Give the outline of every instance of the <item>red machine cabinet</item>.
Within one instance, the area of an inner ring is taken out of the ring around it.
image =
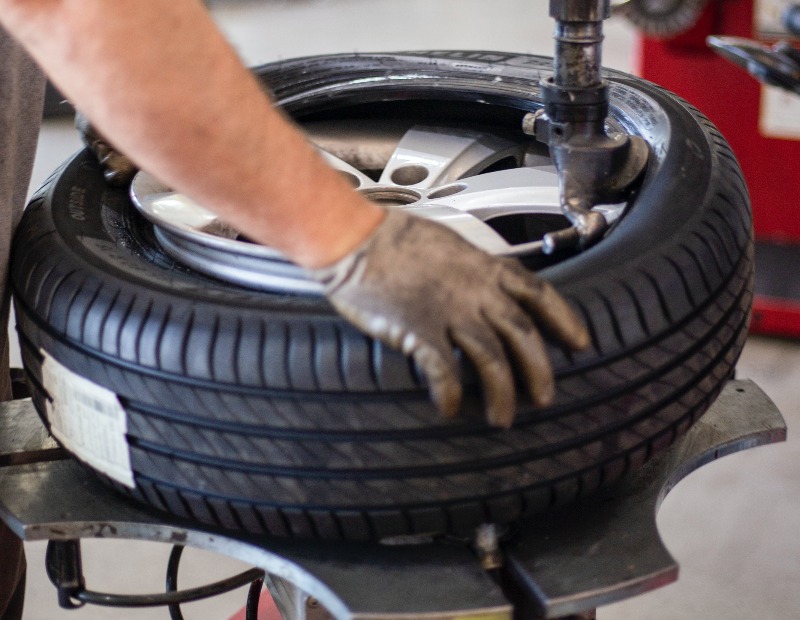
[[[640,38],[637,56],[638,74],[679,94],[697,107],[715,123],[730,143],[743,169],[752,200],[756,238],[756,292],[751,330],[757,332],[800,338],[800,169],[800,97],[764,87],[746,73],[715,54],[705,45],[705,37],[712,34],[737,36],[770,42],[790,36],[773,27],[765,28],[764,11],[777,12],[784,0],[711,0],[702,16],[692,30],[667,40]],[[780,126],[781,115],[788,126]]]

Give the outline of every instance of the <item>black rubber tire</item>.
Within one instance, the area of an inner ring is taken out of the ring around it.
[[[745,339],[752,293],[752,233],[747,193],[738,164],[720,133],[692,107],[656,86],[623,74],[610,73],[613,117],[652,144],[653,156],[632,208],[607,238],[590,250],[542,270],[584,318],[594,338],[591,350],[574,356],[550,345],[558,380],[556,405],[536,411],[521,397],[517,421],[510,431],[485,426],[477,390],[469,389],[462,417],[445,421],[430,404],[423,382],[408,359],[370,340],[343,322],[322,299],[251,291],[217,282],[177,265],[157,248],[151,228],[136,214],[125,192],[107,187],[90,155],[81,152],[54,174],[30,204],[15,238],[11,273],[24,361],[41,415],[48,395],[41,381],[42,350],[78,374],[117,393],[127,413],[128,441],[137,488],[124,490],[162,510],[221,526],[280,535],[362,539],[432,531],[462,534],[486,520],[505,522],[555,506],[616,480],[671,443],[705,411],[730,376]],[[300,120],[328,115],[376,113],[442,115],[472,122],[494,122],[517,130],[524,114],[540,107],[537,81],[549,71],[551,59],[498,53],[441,52],[318,57],[268,65],[257,70],[287,111]]]
[[[43,114],[43,118],[51,118],[72,116],[76,113],[74,107],[68,102],[64,96],[49,80],[46,85]]]

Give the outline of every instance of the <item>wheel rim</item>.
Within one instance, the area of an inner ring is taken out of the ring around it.
[[[570,226],[559,207],[558,178],[544,147],[521,133],[517,136],[495,129],[479,130],[455,126],[378,123],[365,129],[363,123],[326,121],[307,124],[306,130],[326,161],[343,175],[358,193],[389,208],[399,208],[450,227],[474,245],[493,255],[524,257],[543,253],[542,235]],[[231,283],[262,290],[298,294],[321,294],[321,287],[308,277],[307,273],[276,250],[252,243],[196,202],[172,190],[146,172],[137,174],[130,189],[134,204],[154,226],[155,236],[164,251],[180,262],[200,272]],[[622,215],[625,203],[596,206],[610,225]]]

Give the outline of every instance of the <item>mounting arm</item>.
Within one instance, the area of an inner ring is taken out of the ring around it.
[[[526,117],[522,127],[525,132],[548,144],[559,178],[561,208],[575,228],[545,236],[545,251],[550,253],[565,245],[587,246],[599,240],[608,226],[602,215],[591,210],[594,205],[618,201],[646,167],[649,150],[645,140],[623,133],[608,133],[605,126],[608,113],[608,84],[601,76],[602,21],[610,15],[610,0],[550,0],[550,15],[556,20],[555,33],[554,75],[541,82],[544,104],[543,109]]]

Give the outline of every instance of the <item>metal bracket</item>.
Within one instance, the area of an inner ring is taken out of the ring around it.
[[[787,41],[780,41],[771,46],[760,42],[739,37],[725,36],[711,36],[707,38],[707,43],[712,50],[725,59],[744,70],[763,83],[781,88],[789,92],[800,94],[800,51]]]
[[[28,446],[38,458],[30,460],[20,457],[0,468],[0,516],[21,539],[66,541],[84,538],[126,538],[189,545],[235,557],[267,572],[270,588],[279,593],[289,618],[319,617],[320,605],[337,618],[397,620],[423,616],[430,619],[475,618],[560,618],[589,612],[593,609],[673,582],[679,568],[660,540],[654,518],[664,496],[689,472],[726,454],[785,439],[785,422],[771,400],[751,381],[731,381],[705,415],[669,449],[615,485],[561,511],[520,522],[499,542],[504,564],[486,571],[471,547],[438,540],[409,546],[281,539],[202,529],[192,522],[178,520],[137,505],[116,494],[72,460],[42,460],[38,446]],[[0,403],[0,438],[10,417],[15,427],[40,425],[31,403]],[[19,454],[19,447],[7,440],[2,448]],[[19,411],[27,412],[24,425]]]

